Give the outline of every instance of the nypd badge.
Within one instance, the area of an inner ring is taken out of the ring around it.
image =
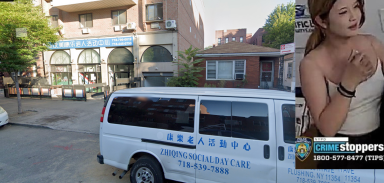
[[[312,149],[313,142],[312,138],[306,137],[298,137],[296,138],[295,147],[296,147],[295,152],[296,157],[300,160],[303,161],[308,157]]]

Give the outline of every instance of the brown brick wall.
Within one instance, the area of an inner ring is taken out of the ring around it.
[[[192,10],[193,6],[190,6],[189,1],[190,0],[180,0],[178,7],[178,31],[179,43],[178,41],[179,47],[179,51],[182,51],[190,47],[191,44],[194,48],[204,49],[204,33],[198,28],[197,24],[199,20],[196,20],[193,14]],[[202,24],[200,21],[200,25]]]
[[[265,60],[274,60],[274,82],[273,80],[274,86],[272,87],[277,87],[278,81],[278,70],[279,66],[278,64],[279,58],[261,58],[256,56],[254,57],[229,57],[207,58],[202,58],[205,59],[201,62],[201,66],[206,68],[206,61],[209,60],[246,60],[246,78],[248,82],[244,87],[245,88],[250,88],[257,89],[260,84],[260,61]],[[205,69],[200,73],[202,76],[199,80],[198,88],[199,87],[204,87],[205,83],[208,84],[212,84],[217,86],[220,82],[220,80],[210,81],[211,80],[206,81],[206,71]],[[239,86],[237,85],[242,86],[242,81],[236,80],[227,80],[226,83],[225,87],[228,88],[236,88]],[[196,58],[194,59],[198,59],[200,58]]]
[[[114,31],[112,23],[111,11],[116,10],[127,10],[127,22],[135,21],[137,25],[138,25],[138,6],[123,6],[125,7],[120,7],[103,9],[86,11],[78,12],[71,12],[71,13],[60,10],[64,28],[66,38],[75,37],[101,36],[102,35],[120,35],[123,33],[127,33],[134,32],[131,30],[126,30],[118,32]],[[79,15],[87,13],[92,13],[93,27],[90,28],[90,34],[82,34],[82,30],[79,25]],[[138,26],[136,32],[142,32],[142,27]],[[127,26],[123,25],[123,28]]]
[[[154,29],[151,28],[151,22],[145,23],[146,19],[146,4],[150,4],[163,2],[163,16],[164,20],[175,20],[178,28],[183,33],[189,32],[189,28],[191,26],[194,40],[196,35],[196,46],[200,45],[203,49],[204,31],[204,26],[200,14],[195,18],[193,8],[195,6],[190,6],[189,0],[170,0],[166,1],[160,0],[147,0],[145,5],[145,0],[139,0],[138,5],[102,9],[77,12],[71,12],[71,13],[59,10],[53,7],[50,11],[51,14],[58,14],[60,19],[63,23],[66,38],[75,37],[102,36],[103,35],[116,35],[134,32],[131,30],[124,30],[116,33],[113,29],[111,15],[111,11],[120,9],[127,10],[127,22],[136,22],[137,28],[136,32],[146,32],[159,31],[158,28]],[[92,13],[93,21],[93,26],[90,30],[90,34],[83,34],[79,26],[79,14],[84,14],[86,13]],[[161,28],[160,30],[165,30],[165,21],[159,22]]]
[[[233,30],[228,30],[225,32],[222,30],[216,30],[215,33],[215,40],[214,44],[217,45],[218,45],[218,38],[221,38],[221,44],[225,44],[225,38],[229,37],[228,38],[228,42],[232,42],[232,38],[234,37],[236,38],[236,42],[240,42],[240,37],[243,37],[243,42],[246,42],[247,40],[247,36],[246,29],[231,29]]]
[[[265,34],[266,33],[264,29],[260,28],[261,29],[258,29],[256,33],[251,37],[253,38],[250,38],[250,44],[262,46],[262,38],[263,34]]]

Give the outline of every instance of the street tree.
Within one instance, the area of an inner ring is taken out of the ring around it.
[[[273,48],[280,49],[280,45],[294,42],[294,37],[295,15],[295,3],[290,2],[286,5],[282,4],[277,6],[273,11],[268,17],[264,26],[266,32],[263,36],[264,42],[263,46],[265,46]]]
[[[18,105],[18,113],[20,114],[23,112],[21,104],[18,76],[15,72],[23,72],[35,64],[35,59],[41,51],[49,50],[48,46],[57,42],[62,37],[56,34],[61,27],[54,28],[50,26],[49,19],[44,15],[41,7],[33,4],[32,0],[17,0],[13,2],[0,2],[0,71],[9,73],[16,86]],[[20,34],[20,28],[24,28],[27,33]],[[19,32],[16,31],[17,28]]]
[[[198,84],[198,78],[203,76],[199,73],[205,68],[200,66],[203,59],[199,59],[193,60],[196,55],[200,50],[197,48],[193,48],[192,45],[186,50],[184,51],[178,51],[178,54],[181,59],[181,61],[177,62],[178,61],[174,61],[172,62],[179,66],[179,68],[178,77],[173,77],[168,80],[167,85],[167,86],[176,87],[196,87]]]

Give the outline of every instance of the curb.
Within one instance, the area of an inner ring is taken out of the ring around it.
[[[38,125],[26,124],[16,123],[12,123],[10,122],[5,125],[8,125],[23,126],[27,127],[40,128],[49,129],[54,130],[51,128],[46,126]]]
[[[40,128],[54,130],[64,131],[69,132],[84,133],[88,134],[99,135],[99,133],[95,133],[86,131],[77,131],[68,129],[58,128],[54,128],[41,125],[26,124],[18,123],[10,123],[10,122],[5,125],[25,126],[26,127],[36,128]]]

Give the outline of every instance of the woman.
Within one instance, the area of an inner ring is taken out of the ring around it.
[[[380,97],[384,87],[383,67],[384,55],[384,47],[382,43],[372,35],[359,35],[359,29],[365,22],[364,0],[308,0],[308,5],[312,20],[315,25],[315,29],[309,38],[307,42],[304,59],[300,62],[300,75],[302,90],[312,117],[320,136],[333,137],[349,137],[349,143],[379,143],[379,138],[378,129],[380,121],[379,116]],[[355,169],[373,168],[373,162],[367,163],[363,163],[355,161],[335,161],[327,163],[319,162],[318,169],[329,168],[335,169],[340,168],[350,168]]]

